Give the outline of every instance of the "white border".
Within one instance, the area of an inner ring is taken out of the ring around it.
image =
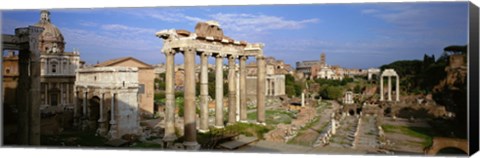
[[[249,5],[272,4],[301,4],[324,3],[364,3],[387,2],[439,2],[462,1],[467,1],[465,0],[299,0],[230,0],[226,1],[204,0],[189,0],[167,1],[138,0],[71,0],[67,1],[63,0],[40,0],[42,1],[34,0],[4,0],[8,3],[1,2],[0,9],[41,9],[64,8],[89,8],[96,7],[94,8],[105,7],[144,7],[167,6],[191,6],[226,5]]]
[[[155,1],[147,0],[72,0],[68,1],[62,0],[0,0],[0,10],[25,9],[41,9],[64,8],[88,8],[123,7],[142,7],[165,6],[196,6],[219,5],[248,5],[271,4],[301,4],[324,3],[364,3],[387,2],[433,2],[430,0],[375,0],[337,0],[333,1],[321,0],[269,0],[234,0],[224,1],[202,0]],[[79,158],[92,157],[126,157],[130,158],[169,157],[184,157],[188,156],[198,158],[226,157],[239,158],[243,158],[247,156],[262,157],[269,157],[273,156],[281,158],[292,157],[310,158],[311,157],[340,157],[344,158],[355,157],[379,157],[371,155],[367,156],[349,155],[319,155],[289,154],[272,154],[250,153],[237,153],[205,152],[173,152],[159,151],[137,150],[103,150],[81,149],[73,149],[35,148],[9,148],[1,147],[0,151],[1,157],[22,157],[26,156],[45,157]],[[420,157],[418,156],[388,156],[391,157]],[[436,2],[444,2],[453,0],[433,0]],[[478,0],[471,0],[479,6]]]

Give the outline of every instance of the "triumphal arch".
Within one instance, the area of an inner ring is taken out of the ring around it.
[[[157,37],[162,38],[164,42],[162,50],[166,57],[166,109],[165,132],[164,141],[171,142],[176,139],[174,125],[175,96],[174,95],[174,56],[180,53],[184,55],[185,76],[184,103],[184,144],[187,149],[198,149],[199,147],[196,139],[197,129],[196,125],[195,96],[195,56],[199,54],[201,63],[200,84],[200,116],[199,131],[202,132],[208,131],[208,57],[215,57],[216,68],[215,93],[216,98],[215,115],[215,123],[214,127],[220,128],[224,128],[223,117],[223,100],[218,98],[223,98],[223,66],[224,58],[228,59],[228,124],[232,124],[236,122],[236,95],[240,96],[240,122],[247,122],[246,87],[246,60],[250,57],[255,57],[258,65],[257,90],[257,118],[256,122],[260,124],[265,124],[265,78],[266,72],[265,67],[265,58],[263,55],[263,44],[259,43],[254,44],[241,41],[234,40],[224,35],[222,30],[217,22],[214,21],[198,22],[195,28],[195,32],[190,32],[186,30],[177,30],[173,29],[160,31],[156,33]],[[237,60],[239,60],[240,73],[239,77],[240,87],[239,94],[237,93],[235,66]]]

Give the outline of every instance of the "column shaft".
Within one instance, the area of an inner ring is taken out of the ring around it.
[[[195,56],[196,51],[192,48],[187,48],[184,52],[185,79],[184,80],[185,89],[184,94],[185,101],[184,102],[184,144],[187,148],[192,149],[199,145],[198,144],[196,138],[196,117],[195,94]]]
[[[384,76],[380,76],[380,101],[383,101],[384,99],[384,91],[383,93],[384,89],[383,84],[384,86],[383,80]]]
[[[29,112],[30,112],[29,116],[31,124],[30,131],[29,136],[30,134],[30,145],[40,145],[40,126],[41,128],[40,121],[41,117],[40,116],[40,108],[39,106],[41,102],[40,75],[41,68],[40,61],[40,52],[36,51],[31,51],[30,54],[30,85],[29,90],[31,98],[30,97],[29,106]]]
[[[200,116],[200,130],[203,131],[208,131],[208,54],[204,52],[204,53],[201,54],[201,68],[200,95],[201,99],[200,110],[201,115]]]
[[[111,92],[111,105],[110,112],[111,118],[109,124],[110,122],[110,128],[109,135],[110,139],[114,139],[118,138],[117,129],[117,122],[115,120],[115,104],[116,94],[113,92]]]
[[[174,123],[175,123],[175,88],[174,81],[175,77],[174,72],[174,59],[175,51],[173,50],[169,50],[171,51],[165,52],[166,58],[166,65],[165,63],[166,69],[165,80],[166,84],[165,86],[166,100],[165,105],[166,103],[165,112],[165,131],[163,140],[167,142],[171,142],[175,140],[176,139]]]
[[[104,118],[103,117],[103,105],[104,95],[102,92],[100,95],[100,102],[99,106],[100,104],[99,111],[99,116],[100,114],[98,122],[103,122]]]
[[[71,103],[70,100],[70,88],[68,87],[70,87],[69,83],[66,83],[66,96],[65,100],[67,101],[65,101],[67,105]]]
[[[396,76],[396,101],[400,101],[399,97],[400,95],[400,90],[399,92],[400,88],[399,78],[400,77]]]
[[[87,97],[88,93],[88,89],[85,89],[83,101],[83,117],[86,118],[87,116],[87,99],[88,95]]]
[[[29,114],[28,101],[31,96],[24,94],[28,94],[29,80],[28,71],[29,61],[28,63],[29,55],[28,57],[29,52],[22,49],[19,53],[19,58],[18,62],[19,70],[19,77],[16,95],[16,101],[18,109],[18,131],[19,135],[18,139],[20,145],[28,145],[29,143],[29,133],[30,127]]]
[[[110,124],[116,124],[115,117],[115,98],[116,100],[115,95],[115,93],[112,93],[111,102],[111,117]]]
[[[228,83],[229,97],[228,102],[229,100],[228,111],[228,123],[231,124],[235,123],[236,121],[235,117],[236,111],[236,88],[235,69],[235,62],[236,58],[233,56],[229,56],[228,61],[229,68],[228,79]]]
[[[78,98],[79,100],[78,95],[78,91],[75,91],[74,96],[73,105],[74,103],[74,118],[75,120],[78,116],[78,104],[77,106],[78,102]]]
[[[392,101],[392,99],[391,96],[392,98],[391,93],[392,89],[391,80],[391,76],[388,76],[388,101]]]
[[[246,93],[247,95],[246,86],[246,76],[247,78],[246,63],[247,57],[245,56],[241,56],[240,59],[239,65],[240,67],[240,100],[240,120],[246,122],[247,120],[247,100]]]
[[[265,122],[265,83],[266,85],[265,76],[266,75],[265,68],[265,60],[263,56],[258,56],[257,59],[257,104],[257,122],[261,124],[264,124]]]
[[[216,117],[215,122],[215,126],[221,128],[224,126],[223,123],[223,56],[219,54],[219,55],[216,56],[216,81],[215,79],[216,85],[216,95],[215,99],[216,103],[215,113]]]

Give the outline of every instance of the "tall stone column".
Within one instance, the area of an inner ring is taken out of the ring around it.
[[[31,50],[30,55],[30,80],[31,78],[29,91],[31,96],[29,105],[30,109],[30,120],[31,124],[30,137],[30,145],[40,145],[40,126],[41,128],[40,121],[41,117],[40,116],[41,90],[40,73],[41,69],[40,57],[40,53],[37,45],[38,43],[36,38],[34,38],[34,42],[30,42],[30,46]],[[33,36],[35,35],[30,35]]]
[[[208,58],[209,54],[205,52],[204,52],[202,53],[201,54],[201,63],[200,92],[200,100],[201,98],[200,107],[200,127],[199,131],[202,132],[206,132],[209,130],[208,127],[208,104],[209,100],[208,96]]]
[[[117,132],[117,122],[115,120],[115,104],[116,94],[113,92],[111,92],[111,106],[110,110],[111,114],[110,113],[111,117],[109,124],[110,122],[110,129],[109,134],[111,139],[116,139],[118,137],[117,134],[118,130]]]
[[[99,116],[100,114],[99,118],[99,122],[104,120],[103,115],[103,104],[104,96],[103,92],[101,92],[100,96],[100,100],[99,107],[100,105],[99,110]]]
[[[98,121],[99,125],[98,130],[97,128],[97,133],[100,135],[104,136],[106,134],[107,130],[106,121],[104,117],[104,106],[103,104],[104,100],[104,96],[103,92],[101,92],[100,97],[100,105],[99,110],[100,108],[99,116],[100,114],[99,118],[100,117]]]
[[[236,85],[235,86],[236,88],[235,95],[236,93],[235,98],[235,105],[236,109],[235,118],[237,122],[240,121],[240,76],[239,71],[240,70],[236,69],[235,76],[235,81]]]
[[[19,134],[18,140],[20,145],[29,145],[29,136],[30,126],[29,113],[28,101],[31,96],[30,95],[26,95],[24,94],[28,94],[29,82],[29,78],[28,74],[29,64],[28,60],[29,58],[29,52],[26,50],[20,50],[19,53],[19,58],[18,62],[19,70],[19,75],[16,98],[16,103],[17,103],[19,119],[18,122],[18,136]]]
[[[217,54],[216,57],[216,70],[215,68],[216,74],[216,81],[215,79],[216,85],[216,95],[215,99],[216,103],[215,114],[216,115],[215,122],[215,127],[218,128],[222,128],[224,127],[223,120],[223,58],[224,56],[220,54]]]
[[[399,76],[396,76],[396,101],[400,101],[399,97],[400,95],[400,90],[399,92],[400,89]]]
[[[166,65],[165,63],[166,69],[165,79],[166,85],[165,90],[166,96],[166,100],[165,105],[166,103],[165,112],[165,131],[163,139],[163,141],[168,142],[172,142],[177,138],[175,132],[175,125],[174,127],[175,119],[175,88],[174,81],[175,77],[174,72],[174,62],[175,50],[170,50],[166,52],[165,51],[166,61]]]
[[[228,124],[234,124],[236,121],[235,117],[236,111],[236,86],[235,63],[236,57],[234,56],[229,56],[228,59],[229,70],[228,77],[228,89],[229,95],[228,102],[229,100],[228,111]]]
[[[66,99],[65,103],[68,105],[70,105],[71,101],[70,103],[70,84],[68,83],[66,83],[66,96],[65,101]]]
[[[266,73],[265,69],[265,57],[262,55],[258,56],[257,57],[257,103],[257,123],[261,124],[265,124],[265,78]]]
[[[239,63],[240,69],[240,110],[240,122],[247,122],[247,101],[246,80],[247,75],[246,66],[246,60],[249,58],[246,56],[241,56],[240,59]]]
[[[88,90],[89,89],[85,88],[83,100],[83,118],[86,118],[87,116],[87,102],[88,94]]]
[[[72,126],[77,127],[78,127],[78,99],[79,101],[78,94],[79,96],[78,91],[77,92],[75,86],[74,89],[75,90],[73,103],[74,107],[74,125]]]
[[[187,149],[194,150],[198,150],[200,146],[197,142],[196,137],[196,115],[195,96],[196,98],[195,91],[195,57],[196,53],[193,48],[186,48],[183,54],[184,54],[185,77],[184,82],[185,87],[184,96],[185,99],[184,104],[184,138],[185,138],[183,143]]]
[[[384,91],[383,93],[384,89],[383,84],[384,86],[383,80],[384,76],[382,74],[380,77],[380,101],[383,101],[384,99]]]
[[[45,85],[45,91],[44,96],[45,98],[44,99],[45,105],[48,105],[48,82],[46,82]]]
[[[391,94],[392,90],[391,80],[391,76],[388,76],[388,101],[392,101],[392,100],[391,96],[392,98]]]
[[[82,113],[83,112],[81,119],[81,128],[82,130],[86,130],[88,126],[89,122],[88,121],[87,110],[87,106],[88,102],[87,104],[88,93],[88,89],[86,87],[84,88],[83,97]]]

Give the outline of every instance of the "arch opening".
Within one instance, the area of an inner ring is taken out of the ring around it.
[[[90,124],[91,129],[97,129],[98,127],[98,121],[100,117],[100,101],[101,101],[99,97],[97,96],[93,96],[89,101],[88,109],[89,111],[88,116]]]

